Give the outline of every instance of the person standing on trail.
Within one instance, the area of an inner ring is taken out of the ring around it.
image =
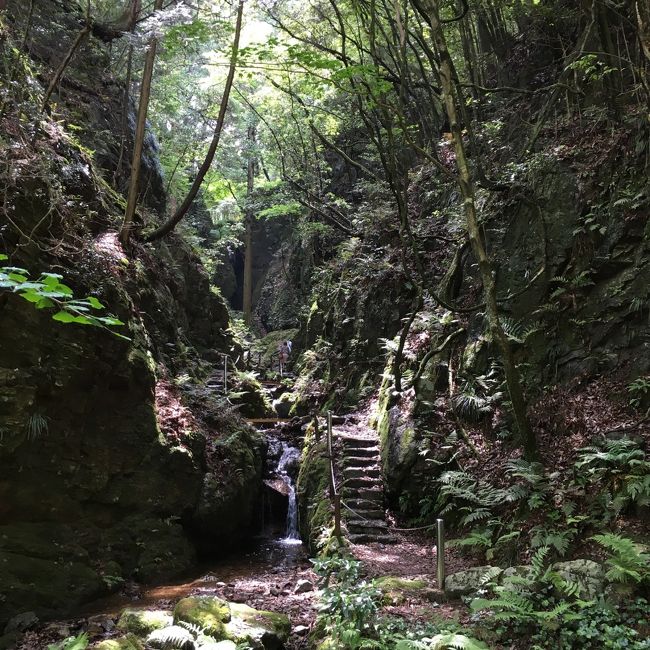
[[[281,376],[283,375],[286,363],[287,363],[291,349],[290,343],[287,341],[283,341],[279,346],[279,371]]]

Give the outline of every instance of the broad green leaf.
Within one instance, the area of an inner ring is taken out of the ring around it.
[[[52,316],[53,320],[55,320],[64,323],[70,323],[75,322],[75,317],[71,314],[65,310],[61,310]]]

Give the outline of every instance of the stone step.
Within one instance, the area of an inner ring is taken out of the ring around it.
[[[383,505],[383,493],[378,494],[378,498],[371,499],[357,498],[357,495],[353,495],[348,498],[344,498],[343,501],[348,507],[355,511],[368,510],[384,510]]]
[[[351,448],[355,449],[377,447],[377,438],[369,438],[355,437],[347,435],[341,435],[337,437],[339,437],[343,442],[346,448],[349,449]]]
[[[371,489],[376,488],[381,492],[383,484],[379,477],[362,477],[348,478],[346,477],[342,484],[344,492],[351,494],[354,490],[365,489]]]
[[[367,529],[372,529],[376,530],[381,529],[385,530],[388,528],[388,524],[382,520],[350,519],[346,521],[347,528],[353,532],[362,532]],[[353,531],[352,529],[363,529],[361,530]]]
[[[377,479],[381,478],[381,473],[379,467],[375,466],[361,467],[357,466],[347,467],[344,466],[343,470],[343,474],[345,478],[361,478],[366,477],[377,478]]]
[[[385,515],[384,510],[378,509],[357,509],[351,508],[352,512],[346,509],[345,512],[345,517],[350,519],[347,521],[353,521],[356,519],[360,518],[363,520],[379,520],[384,521]]]
[[[342,459],[342,467],[374,467],[381,468],[381,462],[379,457],[372,457],[368,456],[364,457],[357,457],[344,456]]]
[[[353,544],[362,544],[373,543],[392,544],[397,543],[398,539],[394,536],[387,533],[381,534],[363,533],[348,534],[348,540]]]
[[[380,458],[380,451],[378,447],[374,446],[372,447],[364,447],[354,448],[346,447],[344,450],[344,458]]]
[[[383,490],[379,488],[364,488],[360,489],[344,491],[344,500],[356,498],[372,501],[383,504],[384,495],[383,494]]]

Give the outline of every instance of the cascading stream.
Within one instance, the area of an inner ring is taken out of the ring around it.
[[[288,506],[287,515],[286,536],[282,541],[288,544],[300,544],[301,541],[298,529],[298,516],[295,486],[291,473],[293,468],[298,465],[300,456],[300,451],[293,447],[283,445],[283,449],[282,454],[278,463],[277,472],[279,476],[287,486],[288,496]]]

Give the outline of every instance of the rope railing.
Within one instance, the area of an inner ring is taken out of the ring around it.
[[[336,480],[334,468],[334,452],[333,443],[332,420],[332,412],[327,410],[327,450],[329,461],[329,494],[334,507],[334,535],[339,538],[341,537],[341,496],[339,488],[336,484]]]

